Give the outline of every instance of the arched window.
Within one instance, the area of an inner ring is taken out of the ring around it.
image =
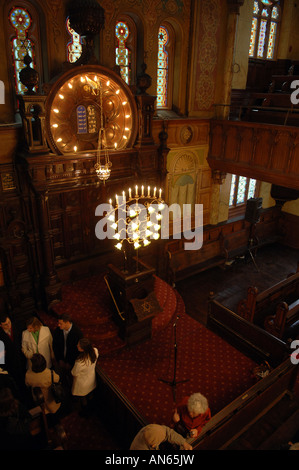
[[[123,15],[118,17],[115,26],[115,64],[120,67],[120,74],[123,79],[128,85],[132,85],[136,75],[137,46],[137,26],[131,17]]]
[[[236,175],[233,174],[231,183],[229,203],[229,217],[240,215],[245,212],[245,208],[247,200],[251,198],[255,197],[258,189],[258,182],[254,179]]]
[[[77,33],[70,27],[69,18],[67,18],[66,23],[66,27],[67,31],[71,37],[70,41],[67,44],[67,61],[71,63],[73,63],[77,61],[80,57],[82,53],[82,43],[81,36]]]
[[[279,22],[281,18],[281,9],[279,0],[254,0],[251,34],[249,52],[249,57],[255,58],[272,60],[274,59],[277,43]]]
[[[130,52],[126,45],[126,40],[128,39],[130,32],[128,26],[125,22],[117,22],[115,29],[115,34],[118,41],[118,46],[115,51],[116,57],[116,65],[120,66],[120,72],[121,76],[126,83],[129,84],[131,79],[130,60]]]
[[[39,84],[48,80],[47,73],[47,57],[46,36],[45,19],[42,7],[32,4],[36,2],[24,0],[10,0],[5,2],[5,5],[2,11],[4,16],[4,29],[6,40],[7,59],[11,73],[14,95],[14,102],[17,109],[18,105],[16,98],[16,94],[22,94],[27,91],[26,87],[20,82],[19,73],[25,66],[23,59],[28,54],[32,60],[30,67],[35,69],[39,75]],[[38,92],[37,86],[34,91]]]
[[[164,109],[170,109],[172,106],[172,76],[174,41],[174,33],[170,25],[161,25],[159,29],[158,36],[158,47],[157,70],[157,108]]]
[[[36,67],[34,51],[35,43],[30,37],[30,31],[32,24],[32,19],[30,13],[25,8],[19,7],[13,7],[9,14],[9,20],[11,25],[14,30],[14,35],[11,39],[11,49],[13,61],[15,88],[17,94],[21,94],[26,91],[26,87],[20,82],[19,75],[20,71],[26,66],[23,61],[26,54],[28,53],[32,59],[31,67],[34,68]]]

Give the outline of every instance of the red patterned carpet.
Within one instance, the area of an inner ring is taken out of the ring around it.
[[[176,389],[176,398],[178,402],[183,396],[199,391],[207,397],[213,414],[217,412],[255,383],[251,375],[251,370],[256,364],[209,330],[195,321],[186,314],[181,298],[177,295],[177,308],[171,321],[160,330],[156,331],[151,340],[101,359],[100,366],[128,398],[133,405],[137,408],[148,422],[170,424],[174,406],[173,395],[173,388],[161,380],[172,383],[174,376],[174,323],[176,322],[177,365],[176,382],[188,380],[184,383],[178,383]]]
[[[177,366],[176,381],[187,380],[186,383],[178,384],[176,390],[177,401],[185,395],[198,391],[207,396],[213,415],[255,383],[250,373],[255,363],[230,345],[186,314],[184,304],[179,294],[159,278],[155,278],[155,293],[162,310],[153,321],[153,330],[151,339],[129,348],[117,335],[117,328],[112,319],[112,302],[103,278],[98,276],[94,276],[63,287],[62,302],[55,306],[55,314],[70,313],[85,335],[91,339],[100,352],[99,365],[141,413],[148,422],[170,423],[174,403],[172,387],[160,380],[173,381],[175,321],[176,322]],[[56,325],[56,321],[52,319],[50,325],[48,317],[43,319],[53,329]]]

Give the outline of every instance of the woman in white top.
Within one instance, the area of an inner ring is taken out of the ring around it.
[[[91,393],[95,389],[97,384],[96,379],[96,374],[95,369],[98,356],[98,350],[92,346],[91,342],[86,338],[81,338],[78,343],[77,347],[80,354],[79,355],[71,371],[73,376],[72,393],[74,396],[84,397]]]
[[[50,330],[47,326],[43,326],[39,319],[34,317],[27,321],[27,329],[23,331],[22,336],[22,351],[27,359],[27,369],[31,369],[31,362],[30,360],[33,355],[37,353],[42,354],[46,360],[47,368],[52,368],[52,360],[54,356],[53,351],[52,345],[53,339]]]

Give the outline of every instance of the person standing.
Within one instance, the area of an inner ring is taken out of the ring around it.
[[[60,378],[55,372],[50,370],[47,366],[45,358],[40,354],[37,353],[32,356],[31,360],[32,364],[32,368],[26,372],[25,381],[26,385],[33,388],[38,387],[41,389],[42,394],[44,398],[44,403],[45,413],[47,414],[51,413],[55,414],[61,406],[61,403],[56,403],[53,396],[51,391],[52,379],[52,373],[53,375],[53,382],[58,383]]]
[[[53,334],[53,348],[55,359],[59,367],[70,369],[72,368],[76,360],[79,353],[77,347],[78,342],[83,336],[83,334],[79,327],[74,323],[69,315],[63,314],[58,321],[58,326],[55,330]]]
[[[72,391],[72,395],[78,397],[82,408],[81,412],[87,411],[88,399],[91,399],[91,394],[97,385],[95,368],[96,366],[97,359],[99,355],[97,348],[93,347],[88,338],[81,338],[78,343],[77,347],[79,352],[79,355],[71,371],[73,378]]]
[[[0,317],[0,341],[2,341],[4,346],[4,364],[1,364],[2,368],[8,372],[12,376],[16,383],[18,387],[22,389],[24,386],[24,380],[26,369],[26,360],[23,354],[22,355],[21,344],[22,332],[23,328],[18,328],[17,326],[6,313],[2,313]]]
[[[42,354],[46,360],[47,367],[50,368],[52,367],[52,360],[54,356],[53,351],[52,345],[53,341],[52,335],[49,328],[43,325],[39,319],[35,317],[31,317],[27,322],[27,329],[23,331],[22,336],[22,351],[27,359],[27,369],[31,367],[30,358],[36,353]]]

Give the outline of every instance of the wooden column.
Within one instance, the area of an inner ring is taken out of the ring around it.
[[[56,302],[60,301],[61,293],[61,283],[59,280],[55,269],[52,242],[50,231],[49,218],[48,195],[47,189],[45,189],[36,194],[37,207],[37,211],[39,219],[40,239],[43,258],[42,262],[43,264],[42,269],[41,280],[44,291],[46,308],[50,308]]]

